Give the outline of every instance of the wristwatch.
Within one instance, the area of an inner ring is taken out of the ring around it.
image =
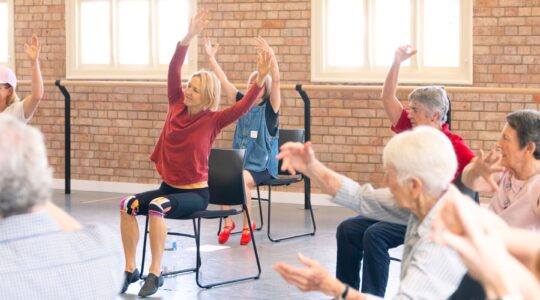
[[[350,286],[344,283],[345,287],[344,291],[343,292],[339,297],[340,298],[336,298],[336,300],[345,300],[348,294]],[[503,299],[501,300],[505,300],[507,299]],[[512,300],[514,299],[509,299]]]

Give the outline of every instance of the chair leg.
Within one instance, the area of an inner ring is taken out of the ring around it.
[[[311,236],[315,235],[316,229],[316,225],[312,206],[310,201],[310,197],[306,194],[306,201],[305,209],[309,209],[313,228],[312,231],[305,233],[302,234],[283,237],[277,238],[273,238],[271,235],[271,186],[269,186],[268,199],[268,222],[267,235],[270,241],[275,242],[280,242],[280,241],[299,237],[311,235]],[[304,193],[310,193],[309,189],[304,191],[306,192]]]
[[[207,284],[202,284],[200,281],[200,269],[202,264],[202,260],[200,254],[200,242],[201,222],[201,218],[198,219],[198,230],[196,234],[197,261],[196,276],[196,282],[199,287],[208,289],[217,286],[239,282],[250,280],[256,280],[260,278],[261,271],[261,267],[254,236],[251,224],[251,219],[249,213],[247,212],[247,208],[244,203],[243,209],[246,214],[248,220],[248,224],[250,231],[254,253],[256,260],[258,270],[257,275],[253,276],[243,277],[235,279],[218,282]]]
[[[257,190],[257,198],[259,207],[260,225],[256,230],[258,231],[262,229],[264,225],[263,214],[262,210],[262,206],[260,192],[260,188],[257,184],[256,188]]]

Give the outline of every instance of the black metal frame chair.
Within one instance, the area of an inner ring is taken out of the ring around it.
[[[304,192],[307,199],[310,199],[310,185],[309,178],[301,174],[292,175],[285,171],[281,171],[281,161],[279,161],[278,172],[278,178],[267,181],[257,186],[257,199],[259,206],[259,212],[261,225],[258,230],[262,229],[263,225],[263,217],[261,201],[268,201],[268,222],[267,235],[270,241],[277,242],[288,239],[311,235],[315,235],[316,229],[316,224],[311,203],[305,209],[309,209],[313,228],[313,230],[309,232],[295,235],[277,238],[273,238],[271,235],[271,192],[273,186],[284,186],[304,181]],[[280,147],[287,142],[299,142],[303,143],[305,138],[305,133],[304,129],[280,129],[279,134],[279,147]],[[261,198],[260,187],[264,186],[268,187],[268,198]]]
[[[192,220],[194,230],[194,234],[188,234],[176,232],[167,232],[168,235],[180,236],[194,238],[196,243],[196,267],[185,269],[172,272],[162,273],[163,276],[167,276],[190,272],[196,272],[196,282],[199,287],[204,288],[210,288],[221,285],[250,280],[255,280],[259,279],[261,272],[260,262],[253,232],[251,232],[253,250],[256,260],[258,272],[254,275],[206,284],[200,283],[200,270],[202,263],[200,249],[201,219],[215,219],[240,214],[242,214],[245,210],[251,230],[251,220],[246,207],[244,186],[243,169],[243,159],[245,150],[235,149],[212,149],[209,161],[209,176],[208,181],[210,193],[210,197],[209,204],[220,205],[241,205],[243,209],[217,210],[206,210],[197,212],[177,220]],[[143,278],[144,266],[146,251],[146,246],[148,231],[149,218],[147,215],[146,220],[141,269],[141,279]]]

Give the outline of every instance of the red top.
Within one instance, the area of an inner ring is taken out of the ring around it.
[[[163,181],[170,185],[186,185],[206,181],[208,177],[208,163],[211,147],[216,137],[224,127],[234,122],[249,111],[261,89],[254,83],[243,98],[232,106],[217,112],[206,110],[192,116],[189,115],[187,107],[184,103],[184,94],[181,83],[181,70],[188,47],[179,44],[169,66],[168,77],[168,95],[169,103],[167,116],[158,141],[150,157],[155,163],[156,168]]]
[[[457,158],[458,164],[458,168],[454,178],[454,181],[457,177],[459,173],[460,174],[468,163],[471,161],[474,156],[474,154],[459,135],[452,133],[448,128],[448,124],[444,123],[442,127],[442,131],[450,140],[452,144]],[[396,125],[391,127],[391,130],[398,133],[414,128],[408,117],[408,113],[404,108],[399,120]]]

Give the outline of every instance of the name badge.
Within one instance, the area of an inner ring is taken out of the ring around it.
[[[258,131],[250,131],[250,137],[255,139],[255,137],[256,139],[258,135]]]

